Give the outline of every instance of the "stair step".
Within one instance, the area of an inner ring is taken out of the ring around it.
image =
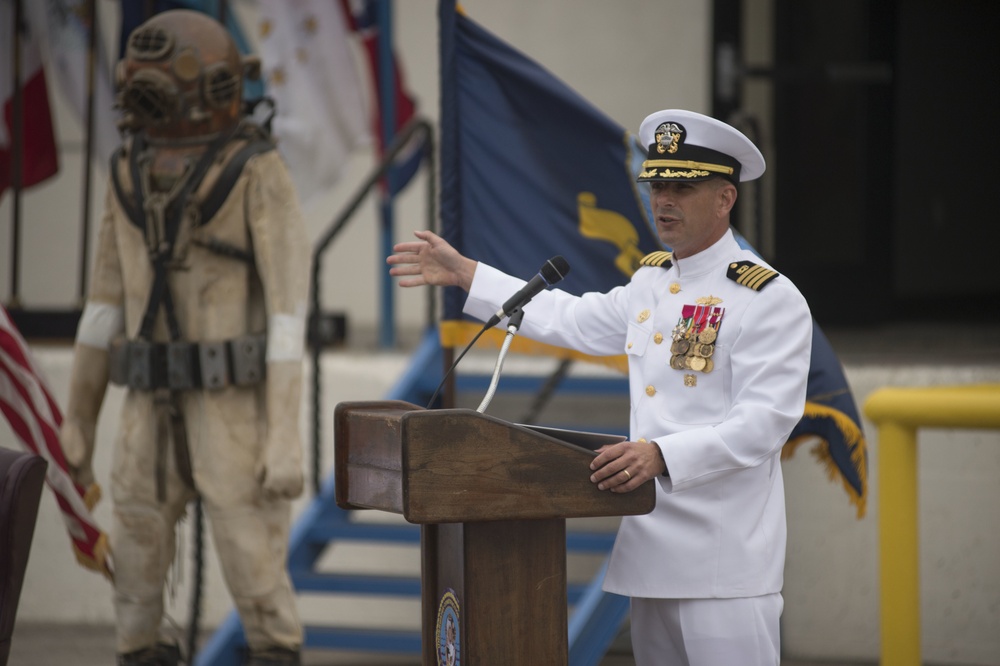
[[[419,630],[407,630],[343,628],[316,626],[306,626],[305,631],[305,648],[371,651],[406,654],[419,654],[421,650],[421,635]]]
[[[299,592],[347,593],[365,593],[392,596],[420,596],[421,586],[419,577],[408,577],[367,574],[351,574],[329,573],[290,570],[294,588]]]

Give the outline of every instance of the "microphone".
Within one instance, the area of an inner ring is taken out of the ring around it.
[[[501,309],[486,322],[476,335],[466,346],[444,374],[442,379],[427,403],[427,409],[431,409],[437,397],[449,376],[466,354],[486,331],[498,324],[503,317],[509,316],[516,311],[523,313],[520,307],[528,302],[543,289],[556,283],[565,277],[569,270],[568,262],[561,256],[555,256],[547,261],[542,267],[537,275],[512,297],[506,301]],[[509,344],[510,333],[504,344]],[[502,355],[498,361],[502,364]],[[497,381],[496,373],[493,382]],[[485,406],[487,399],[481,407]]]
[[[550,287],[564,278],[570,270],[569,264],[560,254],[546,261],[541,268],[538,274],[531,279],[528,283],[505,302],[502,307],[486,323],[484,328],[491,328],[499,323],[501,319],[509,315],[516,309],[528,303],[536,295],[545,288]]]

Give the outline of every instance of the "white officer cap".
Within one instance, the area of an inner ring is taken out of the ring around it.
[[[659,181],[698,181],[719,175],[735,183],[757,179],[765,171],[765,162],[761,153],[746,136],[726,123],[699,113],[683,110],[670,109],[656,112],[646,117],[640,126],[639,139],[648,149],[647,160],[643,162],[643,170],[637,178],[638,182]]]

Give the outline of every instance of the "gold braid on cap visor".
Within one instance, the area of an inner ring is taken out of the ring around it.
[[[707,176],[711,172],[733,175],[734,171],[732,167],[716,164],[686,160],[645,160],[642,165],[644,170],[638,177],[645,178],[656,176],[656,168],[668,168],[668,172],[658,174],[662,177],[692,177]],[[691,173],[669,172],[670,167],[693,170]]]

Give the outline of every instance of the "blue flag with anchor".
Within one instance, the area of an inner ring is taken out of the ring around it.
[[[464,253],[516,275],[531,278],[548,258],[561,253],[573,269],[559,287],[576,295],[626,283],[644,255],[661,247],[647,216],[631,171],[633,157],[643,158],[635,138],[550,73],[458,12],[450,26],[442,25],[441,215],[443,236]],[[464,296],[450,292],[446,298],[445,320],[459,320]]]
[[[524,279],[531,278],[548,258],[561,253],[573,270],[558,287],[573,294],[608,290],[628,281],[644,254],[663,249],[650,219],[648,189],[635,182],[645,151],[634,137],[548,71],[455,10],[453,1],[441,2],[441,235],[462,253]],[[865,512],[867,496],[867,451],[858,411],[838,358],[818,325],[814,323],[813,346],[805,413],[783,452],[787,458],[803,441],[816,440],[814,452],[834,477],[839,476],[860,518]],[[446,290],[440,340],[444,346],[463,347],[477,334],[481,324],[463,320],[464,291],[455,288]],[[591,358],[517,337],[511,349],[529,353],[547,353],[566,358],[584,358],[628,371],[624,357]],[[490,331],[483,338],[500,345],[503,331]],[[752,248],[737,234],[741,245]]]

